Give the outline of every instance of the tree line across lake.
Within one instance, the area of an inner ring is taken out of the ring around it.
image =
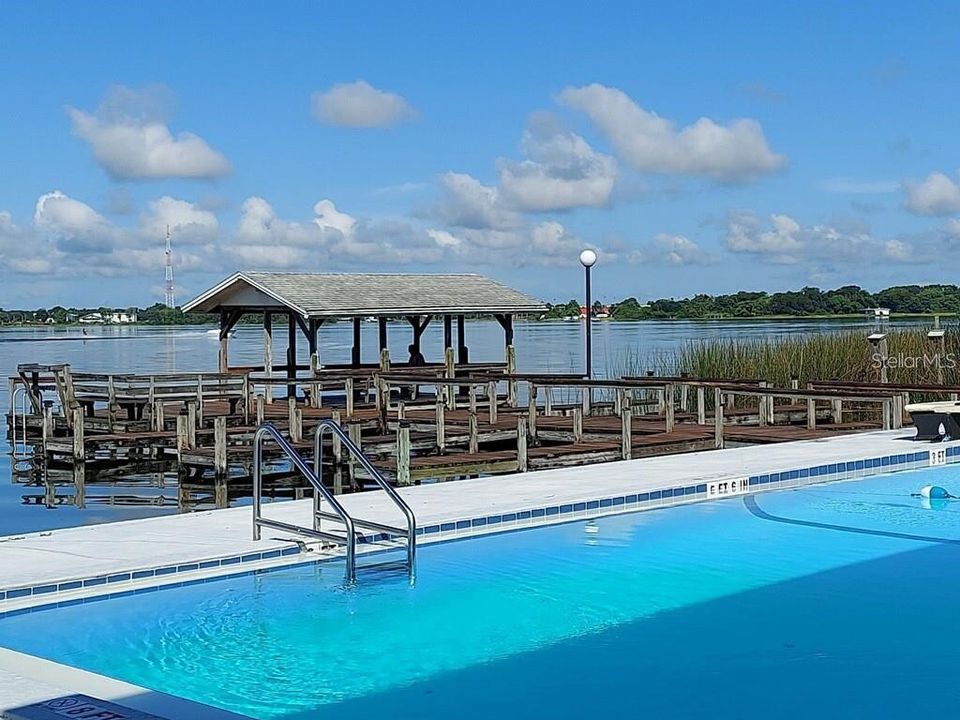
[[[861,314],[866,308],[883,307],[897,314],[960,314],[960,287],[946,284],[893,286],[873,294],[853,284],[826,291],[813,287],[806,287],[800,290],[773,293],[744,291],[725,295],[698,294],[684,299],[659,299],[643,304],[632,296],[608,307],[610,318],[617,320],[670,319],[751,318],[782,316],[833,316]],[[55,306],[33,310],[0,310],[0,325],[45,324],[70,324],[93,312],[110,313],[110,308],[69,308]],[[197,313],[184,314],[179,308],[168,308],[159,302],[146,308],[136,310],[138,323],[152,325],[204,324],[217,322],[217,316]],[[580,301],[572,300],[566,304],[549,305],[544,320],[580,316]],[[605,308],[597,301],[593,308],[595,315]],[[245,322],[259,322],[259,317],[244,317]]]
[[[954,285],[937,284],[896,286],[872,293],[854,284],[827,291],[814,287],[805,287],[801,290],[771,293],[761,292],[741,292],[724,295],[698,294],[684,299],[658,299],[642,305],[634,296],[607,307],[609,315],[614,320],[740,318],[756,318],[776,316],[836,316],[862,314],[866,308],[884,307],[897,314],[960,314],[960,287]],[[545,318],[550,319],[580,316],[580,302],[572,299],[569,303],[550,306]],[[605,308],[598,301],[592,306],[595,315]]]

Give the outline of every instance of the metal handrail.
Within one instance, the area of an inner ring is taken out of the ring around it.
[[[404,514],[407,525],[406,530],[364,520],[355,520],[355,524],[407,537],[407,564],[411,582],[415,576],[416,550],[416,519],[412,510],[399,494],[386,480],[337,422],[331,419],[323,419],[319,423],[315,432],[314,447],[314,474],[318,479],[322,477],[323,444],[322,440],[324,429],[328,429],[356,459],[388,497]],[[315,522],[319,522],[319,518],[328,516],[320,510],[320,495],[314,495],[314,512]],[[324,487],[323,498],[330,502],[333,496]]]
[[[266,423],[258,428],[254,436],[253,451],[253,540],[257,541],[261,539],[261,525],[323,539],[344,540],[346,548],[346,558],[345,581],[349,585],[356,583],[356,566],[355,562],[356,540],[354,521],[301,456],[272,424]],[[345,537],[319,531],[319,518],[314,514],[313,529],[306,528],[265,518],[261,515],[262,497],[262,450],[263,440],[269,436],[273,439],[293,464],[306,478],[314,488],[316,498],[322,497],[327,500],[345,529]]]

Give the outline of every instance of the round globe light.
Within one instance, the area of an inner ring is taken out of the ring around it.
[[[587,268],[592,267],[597,261],[597,253],[591,249],[585,249],[580,253],[579,260],[582,265]]]

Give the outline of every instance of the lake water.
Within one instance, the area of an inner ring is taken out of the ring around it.
[[[0,368],[6,376],[13,374],[18,363],[67,363],[82,371],[147,372],[216,371],[218,343],[216,330],[206,326],[174,327],[117,327],[87,328],[85,337],[79,328],[25,328],[0,331]],[[43,501],[45,491],[69,499],[71,491],[60,493],[53,483],[26,484],[12,473],[8,444],[3,438],[0,459],[0,536],[12,534],[176,512],[176,488],[160,483],[158,478],[141,478],[139,482],[88,486],[86,508],[80,509],[66,503],[47,507]],[[627,355],[649,358],[669,352],[690,340],[733,337],[746,338],[867,328],[865,320],[693,321],[594,322],[593,340],[594,369],[597,376],[622,369]],[[518,369],[527,372],[580,372],[583,367],[583,323],[575,322],[518,322],[515,327]],[[466,340],[472,362],[503,361],[503,333],[493,320],[466,323]],[[352,339],[352,324],[344,322],[322,326],[320,333],[321,358],[324,363],[349,363]],[[262,330],[256,326],[239,326],[230,343],[230,359],[233,366],[262,364]],[[423,336],[423,351],[428,361],[442,361],[442,324],[434,322]],[[392,324],[389,331],[391,356],[405,359],[411,328],[405,323]],[[364,323],[362,329],[362,361],[378,361],[378,324]],[[282,326],[274,330],[274,358],[284,358],[286,333]],[[8,408],[7,385],[0,386],[0,407]],[[143,505],[145,499],[157,504]]]

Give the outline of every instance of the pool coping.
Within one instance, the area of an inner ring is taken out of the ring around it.
[[[671,483],[657,486],[552,503],[520,505],[508,511],[490,514],[452,515],[443,520],[417,528],[418,543],[425,544],[617,514],[642,511],[753,493],[863,477],[903,470],[910,470],[960,461],[960,440],[942,443],[910,443],[911,452],[888,452],[823,463],[774,469],[742,475],[725,473],[677,484]],[[305,538],[276,539],[271,549],[216,557],[197,557],[186,562],[121,569],[92,576],[40,580],[30,584],[0,588],[0,618],[40,610],[212,581],[216,579],[259,573],[288,566],[342,560],[343,548],[326,548]],[[365,534],[357,551],[360,557],[385,550],[378,544],[392,539],[383,533]],[[881,433],[885,439],[901,442],[913,432]],[[671,457],[682,462],[690,454]],[[487,478],[486,482],[502,482],[503,478]]]

